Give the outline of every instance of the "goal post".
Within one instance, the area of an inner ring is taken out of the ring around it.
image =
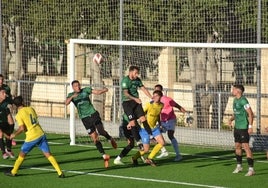
[[[70,40],[69,47],[70,51],[69,53],[70,57],[69,70],[68,74],[70,78],[69,80],[70,84],[70,88],[72,88],[72,86],[71,84],[74,79],[75,81],[75,52],[74,48],[75,42],[70,42],[73,40]],[[75,133],[76,135],[75,126],[75,107],[73,103],[71,101],[70,106],[70,145],[75,145]]]
[[[115,117],[109,119],[110,111],[107,106],[117,105],[116,110],[121,109],[120,88],[120,79],[126,74],[128,66],[132,63],[140,66],[142,80],[151,92],[155,84],[162,83],[167,94],[178,100],[178,102],[187,108],[194,120],[194,125],[189,125],[189,130],[202,131],[206,130],[220,132],[224,129],[226,118],[232,113],[230,96],[230,84],[237,82],[245,84],[247,97],[249,96],[252,107],[256,116],[254,120],[254,126],[256,135],[264,131],[264,127],[260,126],[268,121],[266,117],[266,113],[261,104],[268,104],[267,98],[263,97],[268,94],[268,89],[263,87],[266,78],[262,78],[261,74],[267,74],[264,71],[268,68],[263,62],[267,61],[266,52],[268,48],[268,44],[234,43],[196,43],[162,42],[130,41],[102,40],[70,39],[68,44],[69,48],[68,53],[69,57],[68,70],[68,75],[70,83],[75,79],[87,77],[90,81],[86,80],[92,85],[97,85],[101,83],[92,83],[94,71],[93,69],[89,75],[88,68],[83,66],[91,66],[94,53],[101,53],[106,60],[103,64],[99,65],[104,69],[102,73],[106,79],[104,84],[114,91],[106,96],[104,113],[105,121],[111,122],[113,118],[120,122],[120,113]],[[70,104],[70,145],[76,145],[75,107]],[[185,115],[175,112],[179,114],[178,121],[178,125],[183,127],[188,126]],[[78,71],[77,60],[81,56],[85,56],[84,64],[81,69],[84,73]],[[189,141],[189,143],[204,142],[201,137],[199,141]],[[148,99],[141,94],[143,104]],[[84,48],[78,52],[77,48]],[[202,105],[206,106],[206,110],[204,110]],[[123,57],[123,61],[118,59]],[[227,96],[225,99],[221,96]],[[122,66],[119,62],[123,62]],[[208,99],[205,95],[209,95]],[[199,132],[195,134],[203,134]]]

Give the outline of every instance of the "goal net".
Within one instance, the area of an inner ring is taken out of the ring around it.
[[[264,143],[266,139],[264,127],[267,121],[267,112],[264,108],[268,102],[266,95],[268,92],[268,88],[264,86],[267,68],[265,63],[268,59],[267,52],[268,44],[260,44],[194,43],[150,42],[124,41],[100,40],[70,39],[68,46],[69,64],[68,74],[70,82],[76,79],[81,81],[83,87],[90,86],[94,88],[99,88],[106,87],[110,90],[104,95],[100,96],[91,96],[92,103],[99,112],[104,123],[105,128],[112,136],[117,137],[121,136],[120,129],[121,117],[123,112],[121,104],[121,93],[120,82],[123,76],[127,75],[129,65],[137,65],[140,69],[140,78],[152,94],[155,84],[161,84],[164,88],[164,94],[171,97],[178,103],[186,109],[188,113],[184,114],[176,109],[177,123],[175,135],[180,143],[212,146],[229,147],[233,147],[233,129],[228,126],[228,120],[233,112],[232,106],[233,96],[231,96],[231,88],[234,83],[242,84],[246,87],[245,94],[249,101],[254,113],[254,133],[251,144],[256,148],[265,147]],[[89,139],[82,124],[78,122],[75,107],[71,105],[70,112],[70,130],[71,144],[80,143],[90,140]],[[139,96],[144,104],[150,100],[142,91]],[[164,134],[167,142],[169,142],[168,137]]]

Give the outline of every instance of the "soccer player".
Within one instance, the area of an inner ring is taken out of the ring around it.
[[[0,88],[0,147],[2,154],[3,159],[6,159],[10,157],[13,158],[15,157],[11,149],[12,147],[12,143],[10,137],[9,139],[10,134],[14,131],[11,132],[11,130],[13,130],[10,124],[9,123],[9,119],[13,119],[9,109],[7,106],[6,100],[7,96],[6,91],[4,88]],[[4,138],[5,136],[6,143],[4,142]]]
[[[173,147],[176,154],[174,161],[178,161],[182,160],[182,157],[180,153],[179,148],[178,142],[174,136],[175,129],[176,123],[176,116],[173,107],[177,108],[178,109],[182,112],[185,113],[186,111],[184,108],[177,103],[171,98],[167,96],[163,96],[162,98],[161,96],[161,101],[164,105],[163,109],[162,109],[160,117],[161,121],[161,125],[165,131],[166,130],[167,130],[168,138],[169,138],[171,142]],[[160,158],[168,156],[168,152],[166,150],[164,146],[161,150],[161,154],[156,158]],[[155,85],[155,90],[163,91],[163,86],[159,84]]]
[[[234,132],[235,150],[237,165],[233,173],[238,173],[242,171],[242,153],[243,153],[242,149],[244,149],[246,153],[247,161],[249,167],[248,171],[245,176],[252,176],[255,174],[254,167],[253,169],[254,164],[253,155],[249,145],[250,135],[253,131],[252,127],[253,119],[253,112],[247,99],[244,95],[243,97],[244,89],[245,91],[244,86],[239,84],[235,84],[232,88],[232,93],[234,97],[233,104],[233,109],[234,113],[229,120],[229,125],[232,126],[232,121],[234,121]]]
[[[149,134],[152,134],[151,130],[145,117],[145,115],[142,106],[142,102],[140,98],[139,97],[138,88],[140,88],[151,100],[152,96],[147,89],[143,84],[140,78],[138,77],[139,73],[139,67],[133,65],[129,67],[129,71],[128,75],[123,78],[121,82],[122,92],[122,99],[123,103],[122,104],[124,112],[127,116],[129,120],[129,123],[127,127],[130,129],[136,125],[135,121],[138,119],[140,120],[146,130]],[[132,129],[135,130],[137,129]]]
[[[99,152],[101,153],[104,160],[104,164],[107,169],[109,166],[109,161],[110,157],[107,153],[106,155],[102,145],[102,144],[99,139],[98,133],[106,138],[111,141],[112,146],[116,149],[117,148],[117,144],[113,138],[104,130],[103,124],[98,111],[97,112],[89,98],[90,95],[93,94],[99,95],[104,93],[108,91],[108,89],[107,88],[96,90],[98,89],[93,89],[90,87],[81,88],[80,82],[78,80],[74,80],[71,84],[73,89],[73,92],[69,93],[65,102],[66,105],[69,105],[72,101],[76,107],[78,111],[79,116],[82,121],[85,128],[95,144]]]
[[[129,130],[127,127],[127,126],[129,122],[128,118],[125,113],[124,115],[123,113],[122,118],[122,127],[124,135],[127,139],[128,145],[124,147],[120,154],[114,159],[114,164],[117,165],[124,165],[124,163],[120,160],[124,157],[133,149],[135,141],[136,140],[137,144],[140,140],[140,138],[139,134],[135,136],[134,134],[133,136],[133,131],[135,135],[136,132],[137,134],[139,130],[132,131],[135,129],[139,129],[140,128],[139,125],[137,125],[133,127]],[[139,149],[143,149],[143,146],[142,148]]]
[[[52,165],[56,171],[58,175],[59,178],[63,178],[65,177],[56,160],[50,151],[46,136],[40,125],[38,121],[38,117],[34,109],[35,108],[24,106],[23,102],[23,98],[20,96],[16,97],[15,97],[13,102],[15,106],[16,106],[18,111],[15,117],[16,120],[18,124],[18,128],[15,132],[10,135],[10,139],[13,139],[24,131],[26,136],[25,140],[21,148],[21,150],[12,170],[5,172],[5,175],[12,176],[16,176],[19,169],[19,168],[25,159],[26,155],[36,146],[42,151],[44,155]]]
[[[153,159],[155,156],[160,150],[164,145],[165,143],[164,139],[160,131],[159,126],[157,126],[157,123],[160,123],[160,114],[163,107],[163,105],[160,101],[160,100],[163,95],[162,91],[156,90],[153,93],[153,101],[151,102],[146,103],[144,110],[149,125],[152,132],[153,137],[157,142],[153,149],[146,159],[145,161],[146,163],[151,165],[152,166],[156,166],[155,161],[154,163]],[[143,126],[142,124],[139,133],[141,137],[144,149],[139,151],[132,157],[132,161],[134,166],[138,165],[138,163],[137,159],[149,152],[150,146],[150,136]]]
[[[4,88],[6,92],[7,96],[3,104],[4,107],[4,105],[9,108],[10,112],[12,112],[12,97],[10,87],[6,84],[4,84],[4,77],[1,73],[0,76],[0,88]],[[14,130],[14,121],[12,115],[9,117],[8,118],[8,122],[10,126],[9,125],[10,131],[9,129],[10,135]],[[9,156],[9,157],[13,158],[15,157],[12,151],[7,151],[7,153]],[[12,145],[16,145],[16,142],[13,138],[12,143]],[[8,140],[5,141],[8,142]]]

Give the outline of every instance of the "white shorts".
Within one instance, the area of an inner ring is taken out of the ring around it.
[[[175,131],[176,121],[176,119],[170,119],[172,120],[165,121],[161,121],[162,128],[163,127],[165,127],[163,128],[167,130],[171,130]]]

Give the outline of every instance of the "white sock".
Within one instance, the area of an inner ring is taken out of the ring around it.
[[[161,149],[161,153],[163,153],[167,152],[166,148],[163,146]]]
[[[121,157],[119,156],[117,156],[115,160],[121,160]]]

